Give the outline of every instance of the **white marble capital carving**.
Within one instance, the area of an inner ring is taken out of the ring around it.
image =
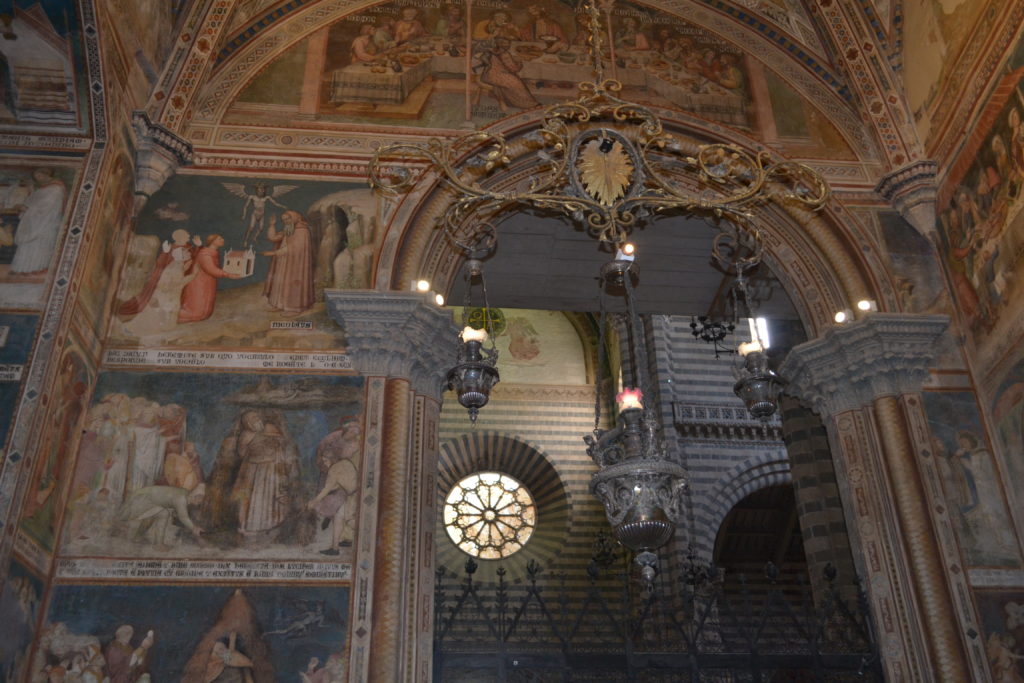
[[[356,369],[365,376],[398,377],[408,379],[416,392],[439,400],[444,389],[443,385],[447,372],[455,363],[458,340],[458,330],[453,320],[451,311],[434,305],[425,295],[413,293],[368,291],[324,290],[329,314],[343,329],[347,338],[348,352]]]
[[[919,391],[936,356],[939,342],[949,323],[948,317],[940,315],[872,313],[852,323],[832,328],[819,338],[794,347],[780,366],[779,373],[787,380],[786,393],[805,401],[824,418],[869,405],[878,397],[899,395]]]
[[[876,191],[898,211],[905,220],[924,236],[929,237],[937,234],[936,215],[937,181],[937,162],[930,160],[918,160],[886,175],[876,186]]]
[[[179,167],[190,164],[193,158],[192,145],[164,127],[151,121],[144,111],[135,111],[132,116],[132,126],[136,150],[135,161],[135,215],[139,213],[151,196],[162,187],[169,177],[173,175]]]

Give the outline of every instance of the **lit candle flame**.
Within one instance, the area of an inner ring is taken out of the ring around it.
[[[738,345],[738,353],[742,356],[746,356],[751,353],[764,351],[762,344],[758,341],[753,341],[749,342],[745,342]]]
[[[484,329],[477,329],[470,326],[466,326],[461,333],[461,337],[464,342],[477,341],[482,343],[487,341],[488,337],[487,331]]]
[[[620,412],[631,409],[642,409],[643,405],[641,401],[642,397],[642,392],[638,389],[625,389],[616,396],[617,407]]]

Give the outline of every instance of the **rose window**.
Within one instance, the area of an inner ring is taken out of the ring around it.
[[[510,556],[522,548],[530,537],[536,525],[536,508],[532,497],[523,485],[511,477],[497,472],[480,472],[464,478],[453,487],[446,498],[443,514],[447,533],[455,544],[466,553],[484,559],[498,559]]]

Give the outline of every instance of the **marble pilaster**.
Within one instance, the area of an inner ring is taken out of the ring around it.
[[[856,531],[863,569],[868,575],[870,596],[887,671],[891,679],[962,681],[983,673],[983,665],[970,660],[965,639],[971,630],[970,618],[953,604],[963,573],[955,571],[955,548],[944,548],[933,514],[940,514],[925,483],[930,473],[911,443],[909,407],[920,404],[920,391],[949,322],[945,316],[872,313],[848,325],[834,327],[819,338],[794,347],[778,371],[789,381],[787,392],[811,405],[824,419],[853,516],[850,526]]]
[[[330,315],[345,331],[348,352],[355,368],[374,385],[383,384],[379,408],[380,432],[379,465],[373,487],[374,502],[363,511],[375,515],[373,543],[357,559],[355,583],[369,586],[365,593],[371,608],[362,636],[356,632],[363,650],[350,675],[373,682],[421,680],[429,676],[430,650],[433,622],[433,502],[437,465],[437,423],[444,378],[455,359],[458,336],[451,314],[420,294],[387,292],[326,290],[325,297]]]

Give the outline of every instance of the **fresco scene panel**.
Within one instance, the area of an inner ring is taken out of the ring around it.
[[[362,469],[362,378],[349,376],[107,372],[102,375],[87,417],[71,487],[63,544],[65,554],[75,556],[243,559],[326,558],[350,561],[355,537],[359,475]]]

